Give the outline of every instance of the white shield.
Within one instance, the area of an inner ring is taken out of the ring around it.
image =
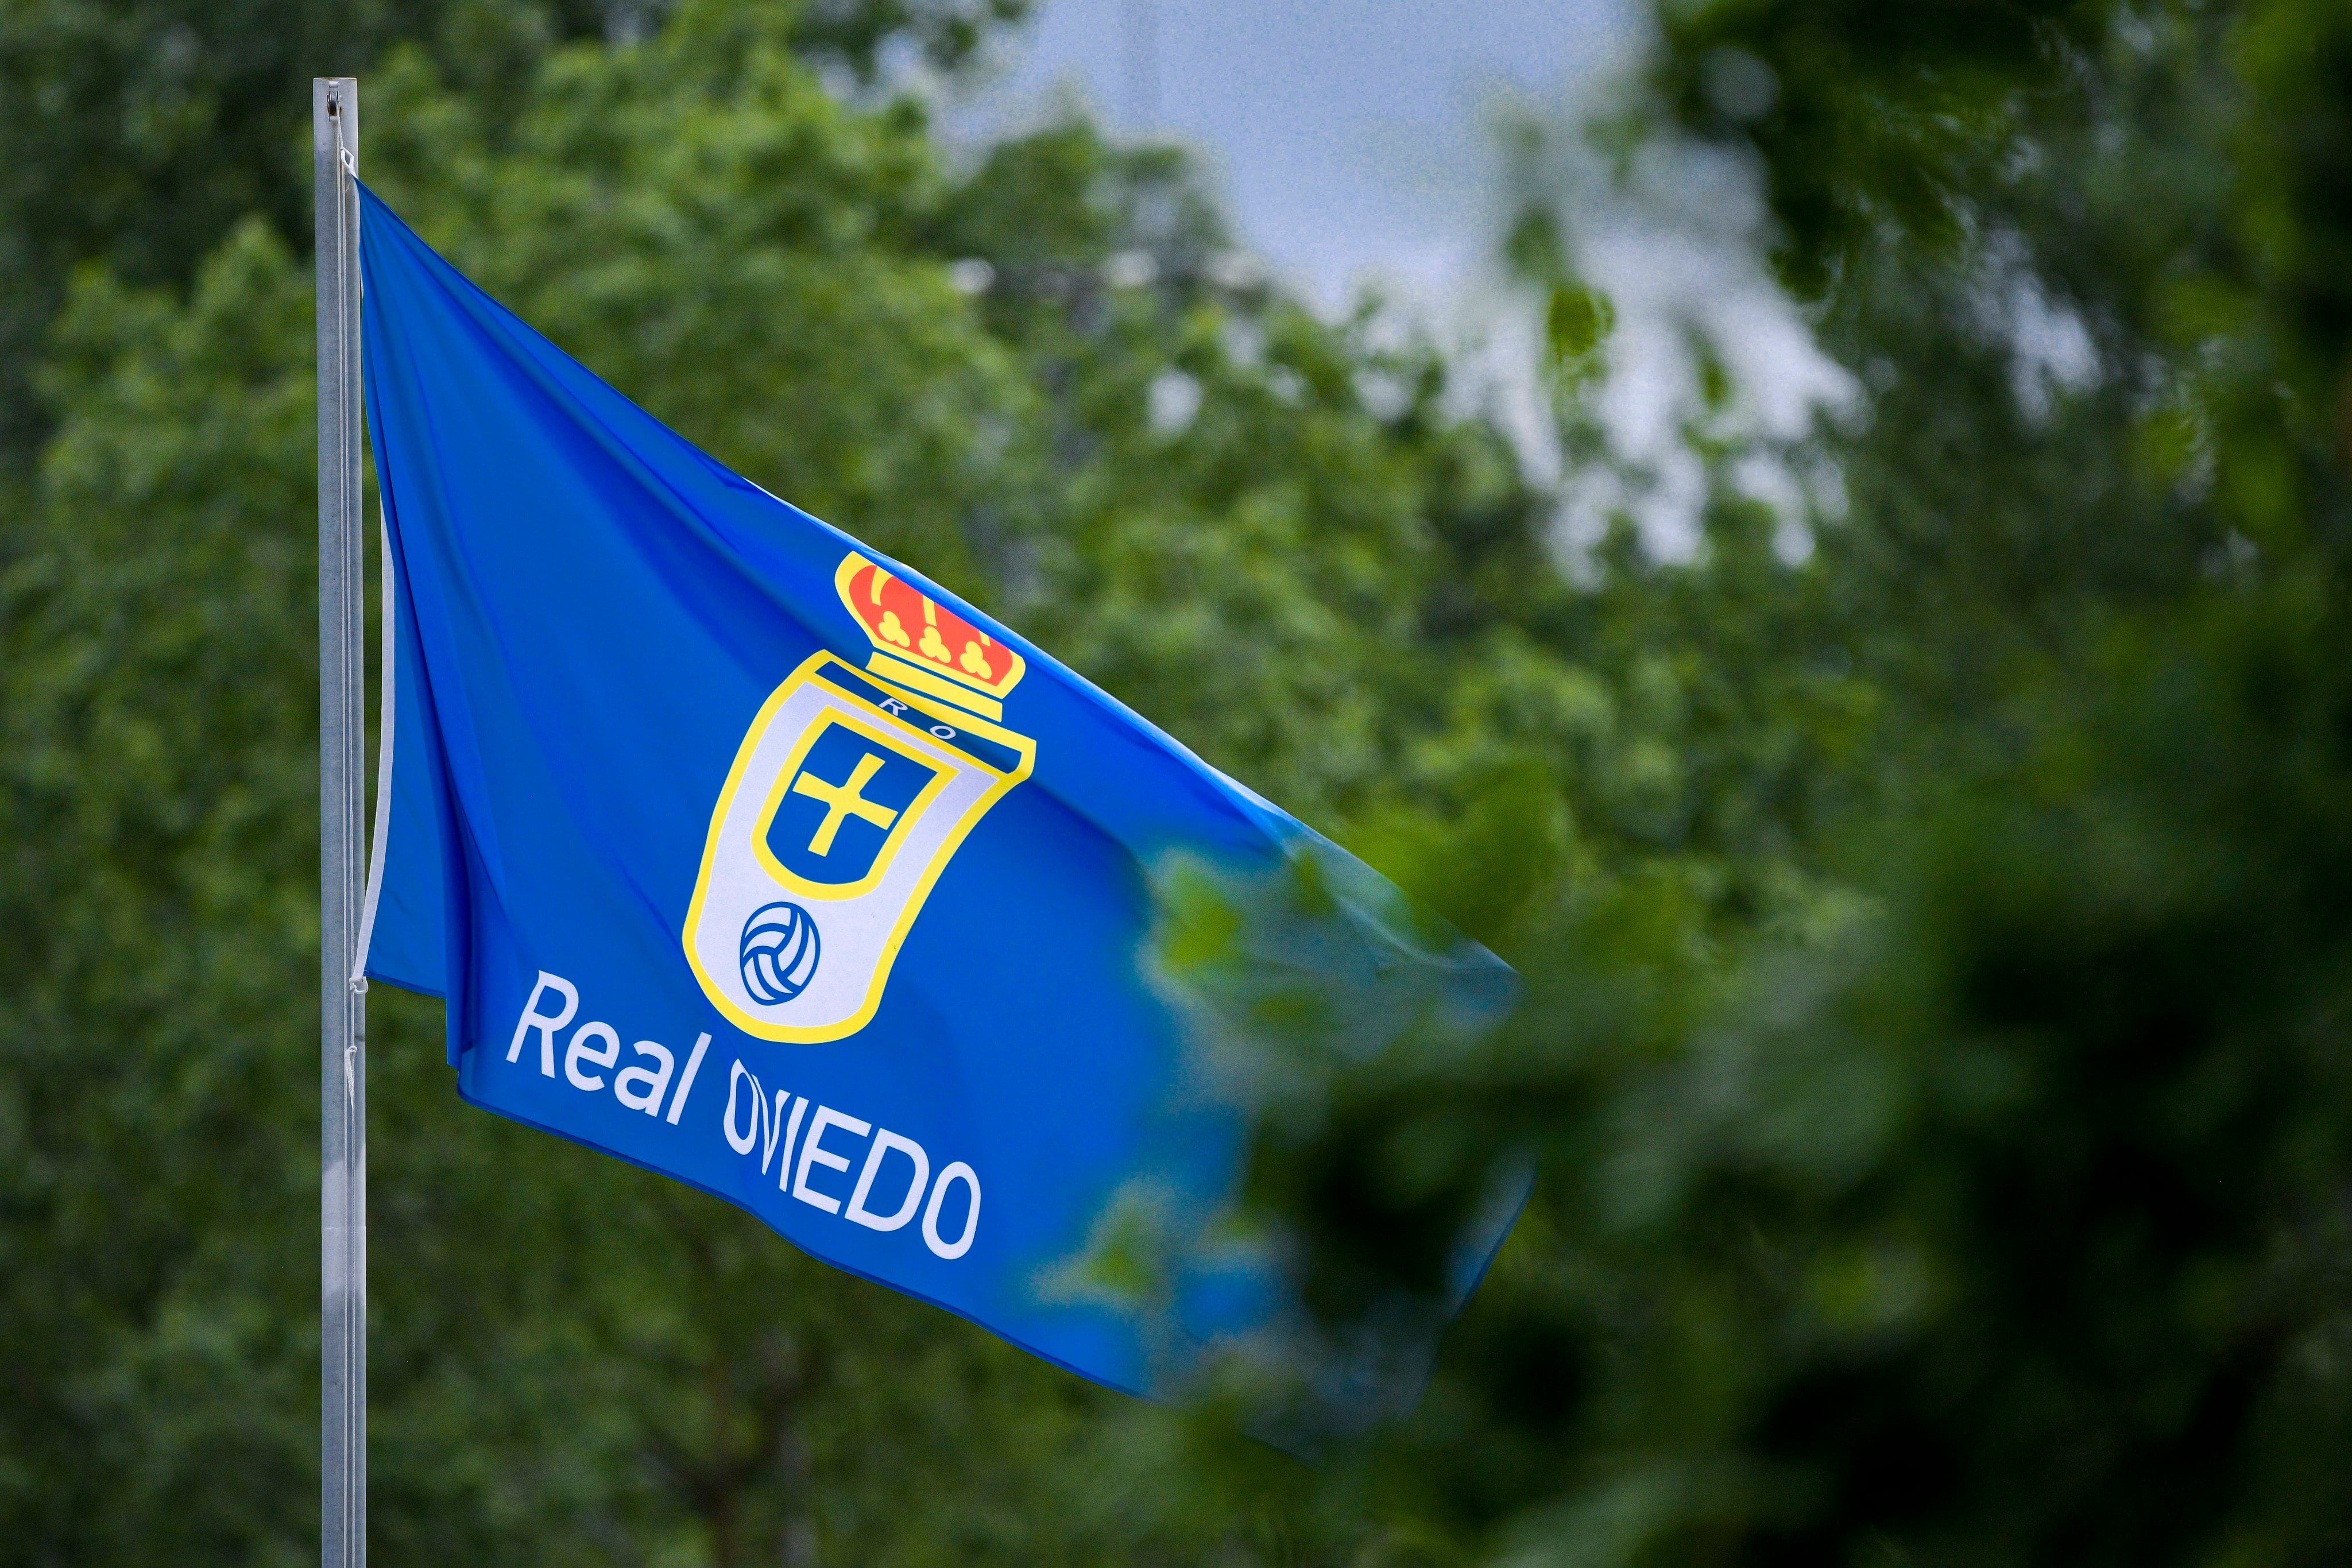
[[[743,740],[712,815],[700,873],[682,933],[686,957],[710,1001],[743,1030],[769,1040],[811,1043],[839,1039],[861,1030],[877,1009],[893,962],[929,890],[963,839],[996,800],[1030,773],[1034,743],[944,704],[884,685],[828,654],[816,654],[793,674],[764,704]],[[887,803],[866,797],[866,789],[884,790]]]

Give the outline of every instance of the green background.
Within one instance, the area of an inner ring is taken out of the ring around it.
[[[947,1318],[818,1267],[716,1202],[457,1105],[429,1004],[373,995],[372,1546],[383,1563],[1503,1564],[2326,1563],[2352,1554],[2352,23],[2331,5],[1729,0],[1664,7],[1653,55],[1591,120],[1504,127],[1515,205],[1491,241],[1545,321],[1541,387],[1570,476],[1645,485],[1603,417],[1616,327],[1564,183],[1727,166],[1763,201],[1762,256],[1858,393],[1797,440],[1759,437],[1720,347],[1691,329],[1703,394],[1678,436],[1706,478],[1697,551],[1662,559],[1626,517],[1584,538],[1431,346],[1371,312],[1331,320],[1220,262],[1233,243],[1187,158],[1067,121],[957,158],[876,61],[911,49],[951,73],[1018,0],[635,5],[0,2],[0,1563],[305,1562],[316,1540],[315,641],[306,78],[361,73],[366,176],[436,246],[597,371],[731,465],[961,591],[1382,869],[1528,977],[1512,1023],[1465,1034],[1433,1000],[1268,964],[1285,933],[1330,916],[1315,880],[1244,888],[1174,868],[1158,957],[1214,1057],[1264,1109],[1251,1191],[1307,1288],[1300,1350],[1425,1312],[1462,1218],[1530,1159],[1538,1193],[1414,1413],[1294,1461],[1234,1433],[1281,1385],[1281,1362],[1236,1364],[1183,1414],[1101,1395]],[[1163,1239],[1141,1214],[1106,1227],[1090,1277],[1149,1301]],[[1741,481],[1759,461],[1835,478],[1775,513]],[[2063,375],[2030,351],[2051,319],[2089,347]],[[1171,374],[1200,392],[1178,428],[1148,413]]]

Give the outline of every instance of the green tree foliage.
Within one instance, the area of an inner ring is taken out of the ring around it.
[[[395,45],[423,49],[469,91],[478,114],[501,123],[514,81],[527,78],[551,52],[583,39],[633,39],[652,30],[670,8],[666,0],[379,0],[333,8],[266,0],[224,5],[170,0],[100,5],[83,0],[14,0],[0,10],[0,271],[12,285],[0,298],[0,471],[22,470],[47,425],[29,377],[74,267],[97,261],[132,283],[182,285],[241,218],[262,214],[284,235],[307,234],[309,196],[299,153],[311,76],[372,72]],[[967,58],[988,26],[1020,16],[1024,0],[818,0],[777,11],[803,55],[870,82],[895,53],[952,68]]]
[[[1375,1562],[2322,1563],[2352,1549],[2352,1383],[2343,1358],[2352,1131],[2340,849],[2352,788],[2344,708],[2347,319],[2338,310],[2348,34],[2336,9],[2307,5],[1866,7],[1734,1],[1664,8],[1652,74],[1595,135],[1621,172],[1642,159],[1728,153],[1752,172],[1775,219],[1772,257],[1865,396],[1811,444],[1843,476],[1844,508],[1815,515],[1801,565],[1765,553],[1718,434],[1692,424],[1718,488],[1696,559],[1658,563],[1622,530],[1594,554],[1588,627],[1560,647],[1621,696],[1684,659],[1709,722],[1680,734],[1692,810],[1629,833],[1591,800],[1588,764],[1553,758],[1589,856],[1491,932],[1529,982],[1517,1019],[1475,1048],[1410,1029],[1365,1051],[1339,993],[1255,1009],[1248,923],[1185,957],[1194,996],[1277,1062],[1256,1169],[1270,1210],[1296,1217],[1307,1279],[1328,1311],[1426,1298],[1458,1218],[1508,1160],[1540,1159],[1538,1194],[1412,1419],[1361,1443],[1319,1483],[1339,1556]],[[1539,209],[1516,248],[1567,326],[1560,408],[1571,451],[1594,452],[1582,339],[1605,329],[1555,213]],[[1454,908],[1486,904],[1474,819],[1428,819],[1393,868]]]
[[[1517,139],[1528,204],[1502,246],[1538,297],[1570,479],[1615,464],[1604,400],[1626,312],[1580,269],[1589,237],[1547,171],[1583,158],[1626,183],[1696,158],[1755,182],[1769,263],[1857,396],[1796,444],[1743,434],[1730,362],[1705,340],[1684,447],[1707,480],[1694,555],[1661,550],[1625,517],[1571,549],[1496,429],[1462,414],[1439,357],[1376,313],[1320,321],[1241,256],[1182,157],[1061,123],[956,164],[890,84],[893,60],[963,58],[1008,3],[546,7],[472,1],[341,13],[0,5],[0,1561],[296,1561],[312,1550],[315,1432],[310,391],[301,77],[365,68],[365,172],[436,246],[588,363],[727,462],[1002,612],[1220,766],[1309,817],[1521,968],[1526,998],[1490,1030],[1391,979],[1323,988],[1251,956],[1330,905],[1318,881],[1234,891],[1173,869],[1164,967],[1265,1112],[1252,1190],[1292,1241],[1325,1334],[1431,1312],[1463,1217],[1533,1160],[1538,1194],[1410,1417],[1337,1445],[1312,1472],[1224,1430],[1114,1402],[944,1316],[818,1267],[719,1204],[455,1103],[428,1004],[375,994],[373,1531],[393,1557],[475,1562],[1231,1563],[2324,1563],[2352,1546],[2345,946],[2352,723],[2345,568],[2352,28],[2311,0],[1891,7],[1746,0],[1661,8],[1655,54],[1600,124]],[[1754,499],[1757,463],[1836,476],[1810,512]]]

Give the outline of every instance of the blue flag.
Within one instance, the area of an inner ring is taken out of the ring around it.
[[[1261,1262],[1193,1260],[1150,1309],[1069,1283],[1105,1215],[1139,1194],[1190,1216],[1212,1215],[1233,1197],[1247,1134],[1244,1114],[1193,1059],[1181,1011],[1151,980],[1152,869],[1179,855],[1245,874],[1339,852],[1034,647],[909,570],[737,476],[655,421],[463,278],[363,190],[365,404],[383,503],[394,650],[365,975],[446,999],[449,1057],[466,1101],[637,1163],[741,1205],[814,1257],[950,1309],[1075,1372],[1132,1393],[1168,1389],[1206,1349],[1262,1329],[1287,1311],[1277,1277]],[[1490,1005],[1509,988],[1508,971],[1466,943],[1448,962]],[[1463,1291],[1499,1240],[1507,1213],[1466,1243]],[[1376,933],[1362,945],[1368,976],[1394,965]]]

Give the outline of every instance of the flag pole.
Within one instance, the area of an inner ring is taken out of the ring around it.
[[[321,1062],[321,1561],[324,1568],[364,1568],[366,1508],[366,1228],[364,995],[352,976],[361,904],[364,758],[364,627],[360,460],[360,301],[355,78],[313,79],[320,554]]]

